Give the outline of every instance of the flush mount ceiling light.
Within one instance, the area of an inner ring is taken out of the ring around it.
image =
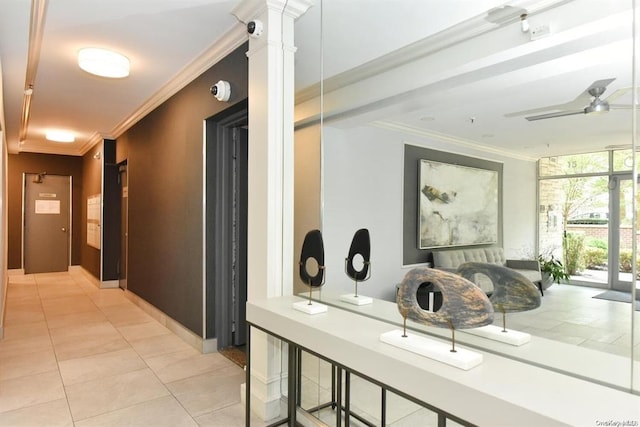
[[[129,76],[130,67],[130,63],[128,58],[116,52],[99,48],[83,48],[78,53],[78,64],[80,68],[89,73],[103,77],[114,78],[122,78]]]
[[[55,130],[50,131],[46,132],[46,139],[55,142],[70,143],[75,141],[75,137],[70,131]]]

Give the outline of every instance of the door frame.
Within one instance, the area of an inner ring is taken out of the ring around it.
[[[203,336],[204,340],[215,339],[217,350],[236,345],[237,338],[231,330],[235,318],[243,316],[245,304],[233,304],[232,278],[234,273],[232,254],[230,249],[233,245],[233,236],[229,225],[233,220],[233,211],[228,202],[223,202],[233,197],[231,168],[224,160],[234,155],[232,135],[234,129],[248,124],[248,102],[245,100],[204,121],[204,151],[203,184],[204,208],[203,217]],[[244,297],[246,301],[246,263],[244,269]],[[236,332],[245,332],[243,326],[235,327]],[[246,235],[244,247],[239,249],[246,251]],[[244,226],[246,234],[246,212]],[[244,176],[245,183],[248,176]]]
[[[627,292],[631,292],[632,281],[624,281],[620,280],[619,264],[620,258],[620,190],[622,181],[632,181],[634,174],[617,174],[609,176],[609,213],[608,230],[609,234],[608,243],[609,252],[608,263],[608,281],[610,289],[620,291]]]
[[[24,274],[25,272],[25,258],[26,226],[26,194],[27,176],[44,174],[46,176],[52,176],[67,177],[69,181],[69,202],[67,224],[67,270],[71,266],[72,258],[73,222],[73,176],[69,175],[64,175],[33,172],[22,172],[22,195],[21,199],[22,207],[21,230],[21,269]]]
[[[118,287],[126,292],[128,285],[128,243],[129,221],[129,196],[128,192],[129,180],[129,171],[128,158],[117,164],[118,170],[118,180],[120,192],[120,227],[119,231],[120,235],[120,242],[118,268]],[[124,194],[126,187],[126,205]],[[123,179],[123,173],[126,178],[126,183]]]

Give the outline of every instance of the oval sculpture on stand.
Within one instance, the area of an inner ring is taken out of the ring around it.
[[[358,284],[369,279],[371,270],[370,261],[371,251],[369,229],[363,228],[356,231],[351,243],[347,258],[345,258],[345,273],[355,282],[355,290],[354,294],[341,296],[341,298],[347,302],[360,304],[361,303],[371,303],[371,297],[359,298],[358,293]],[[355,259],[359,254],[362,258],[362,266],[359,270],[354,264]]]
[[[530,280],[523,275],[507,267],[495,264],[472,262],[462,263],[458,268],[457,273],[469,280],[472,280],[476,274],[482,274],[489,278],[493,285],[494,289],[493,293],[489,299],[496,311],[502,313],[503,323],[503,332],[507,332],[506,321],[506,313],[527,311],[537,308],[541,305],[541,297],[537,288]]]
[[[370,254],[371,250],[370,243],[370,235],[368,229],[363,228],[356,231],[353,238],[345,263],[346,264],[345,269],[347,275],[356,282],[361,282],[367,280],[369,277],[370,263]],[[354,265],[354,257],[357,255],[361,255],[363,259],[363,266],[359,271]]]
[[[312,292],[313,288],[319,288],[324,284],[325,272],[324,247],[322,235],[318,229],[309,231],[306,235],[302,246],[299,264],[299,272],[300,278],[309,288],[309,295],[308,302],[304,304],[298,303],[294,303],[294,308],[309,314],[314,314],[326,311],[327,307],[322,304],[313,304],[312,299]],[[314,260],[314,264],[308,265],[309,260]]]
[[[398,308],[402,316],[426,325],[444,328],[466,329],[487,325],[493,322],[494,309],[488,298],[480,288],[468,280],[458,275],[440,270],[429,268],[414,268],[408,272],[399,287],[397,298]],[[426,282],[431,283],[441,291],[443,303],[439,310],[435,312],[429,312],[422,309],[417,303],[417,291],[420,285]]]
[[[482,274],[488,277],[493,284],[494,290],[489,299],[497,311],[508,313],[532,310],[541,306],[541,297],[539,292],[535,285],[523,275],[507,267],[495,264],[472,262],[468,262],[460,265],[457,271],[461,276],[472,281],[475,274]]]
[[[302,281],[310,287],[321,287],[324,283],[324,252],[323,239],[320,230],[316,229],[308,232],[305,237],[302,247],[299,265],[299,274]],[[317,267],[317,272],[313,276],[307,267],[307,261],[310,259],[314,259]]]

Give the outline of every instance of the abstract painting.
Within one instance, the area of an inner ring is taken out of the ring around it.
[[[498,243],[498,171],[488,170],[421,159],[419,167],[419,237],[419,249]]]

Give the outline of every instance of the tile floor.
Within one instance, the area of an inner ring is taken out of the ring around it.
[[[244,382],[244,370],[219,354],[200,354],[132,303],[117,289],[98,289],[80,272],[63,273],[10,276],[5,324],[5,339],[0,342],[0,426],[244,426],[244,407],[240,402],[240,384]],[[631,343],[629,304],[593,299],[600,289],[555,284],[545,294],[542,307],[532,312],[510,314],[510,326],[543,336],[618,354],[629,354]],[[330,401],[330,367],[310,356],[304,356],[303,408]],[[387,424],[393,426],[437,426],[437,415],[391,393],[388,397]],[[352,409],[374,423],[378,421],[380,410],[379,389],[360,379],[352,378]],[[329,425],[334,425],[335,413],[329,409],[315,414]],[[640,358],[640,328],[636,328],[635,345]],[[265,425],[254,418],[251,425]],[[351,425],[362,425],[354,420]]]
[[[640,310],[633,312],[636,324],[632,341],[631,322],[632,312],[630,303],[619,302],[593,298],[593,296],[602,293],[605,289],[559,284],[555,284],[544,292],[541,308],[527,312],[508,314],[508,328],[530,333],[534,335],[628,357],[630,357],[632,342],[634,346],[634,359],[640,361]],[[498,318],[495,323],[501,325],[502,320]]]
[[[128,300],[120,289],[98,289],[80,272],[26,275],[10,275],[5,323],[5,339],[0,342],[0,426],[226,426],[244,426],[244,407],[240,402],[240,384],[244,382],[244,370],[219,354],[202,354],[191,347]]]

